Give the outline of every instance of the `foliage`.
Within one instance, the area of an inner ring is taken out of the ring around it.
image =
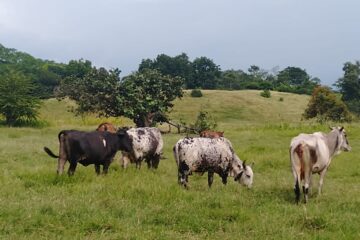
[[[201,91],[201,89],[194,89],[192,90],[191,91],[191,97],[202,97],[203,95]]]
[[[173,106],[172,101],[183,96],[182,88],[184,81],[181,77],[172,77],[168,75],[162,75],[158,70],[144,69],[143,71],[132,74],[123,79],[120,85],[120,90],[117,99],[119,99],[120,103],[117,107],[117,111],[115,114],[124,116],[132,119],[137,126],[149,126],[155,124],[154,119],[167,120],[164,119],[165,115]],[[157,115],[161,115],[160,119]]]
[[[178,97],[182,97],[182,90],[183,80],[178,77],[165,76],[161,74],[156,70],[144,69],[143,71],[135,73],[126,77],[120,81],[120,71],[116,69],[108,71],[103,68],[98,69],[94,68],[83,77],[79,77],[73,76],[65,78],[61,83],[58,95],[59,99],[68,96],[79,104],[76,110],[79,113],[92,112],[96,112],[100,115],[111,116],[115,117],[124,116],[132,119],[137,126],[149,126],[161,121],[166,121],[166,113],[171,109],[173,100]]]
[[[345,63],[343,68],[344,74],[344,76],[337,81],[335,85],[340,89],[340,93],[342,94],[342,100],[346,103],[350,110],[358,114],[360,114],[360,62],[356,61],[355,63],[347,62]]]
[[[315,118],[321,122],[326,121],[347,122],[351,121],[351,116],[345,104],[327,87],[320,86],[315,88],[312,95],[307,107],[303,115],[306,119]]]
[[[211,130],[216,128],[217,127],[217,123],[216,122],[209,112],[201,110],[198,115],[197,118],[197,119],[194,125],[194,128],[201,132],[205,130]]]
[[[18,121],[29,121],[36,120],[38,112],[40,105],[39,99],[33,96],[33,91],[34,89],[31,81],[22,74],[13,70],[7,70],[0,78],[0,113],[5,117],[6,125],[13,126]]]
[[[296,67],[288,67],[278,73],[276,81],[274,83],[274,89],[278,91],[289,92],[301,94],[310,94],[312,93],[314,88],[320,84],[320,80],[317,78],[312,78],[308,75],[306,71],[300,68]]]
[[[263,90],[260,94],[262,97],[266,98],[270,98],[271,97],[271,93],[270,90],[267,89]]]

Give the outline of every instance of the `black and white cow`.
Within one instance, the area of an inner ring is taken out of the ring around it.
[[[232,145],[228,139],[222,137],[218,138],[188,138],[180,139],[175,145],[173,149],[174,156],[178,167],[178,182],[187,188],[188,176],[192,174],[192,172],[197,172],[202,174],[208,171],[208,186],[211,187],[214,173],[219,174],[222,179],[223,184],[227,184],[227,177],[230,176],[234,177],[234,180],[249,188],[252,186],[253,178],[253,172],[250,166],[245,165],[245,162],[242,162],[234,152]]]
[[[142,128],[131,128],[126,131],[131,141],[131,151],[122,151],[121,164],[125,169],[129,162],[135,163],[137,168],[140,169],[142,161],[144,160],[147,162],[148,168],[156,168],[158,167],[163,147],[163,141],[161,133],[158,128],[148,127]]]
[[[70,165],[68,171],[68,175],[73,175],[78,163],[87,166],[91,164],[95,164],[95,170],[98,175],[100,172],[100,165],[103,165],[103,173],[107,173],[110,164],[114,156],[118,150],[131,151],[132,143],[125,129],[119,129],[116,133],[96,131],[88,132],[73,130],[63,130],[58,134],[59,144],[59,156],[55,155],[48,147],[44,147],[45,152],[52,157],[58,158],[58,164],[57,173],[62,175],[66,161],[69,161]]]

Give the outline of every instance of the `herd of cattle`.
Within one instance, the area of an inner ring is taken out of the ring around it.
[[[101,123],[95,131],[88,132],[73,130],[63,130],[58,134],[59,144],[59,155],[54,154],[49,148],[44,147],[45,152],[50,156],[58,159],[57,174],[63,174],[65,162],[69,161],[68,175],[73,175],[78,163],[86,166],[94,163],[96,173],[100,175],[100,166],[103,165],[103,171],[105,175],[117,151],[122,151],[121,164],[125,169],[129,163],[134,163],[139,169],[143,160],[147,163],[148,168],[157,168],[162,157],[163,139],[159,129],[150,127],[140,128],[124,128],[116,129],[111,123]],[[178,141],[172,149],[178,170],[178,183],[188,188],[188,176],[194,172],[202,174],[208,171],[208,187],[212,186],[214,172],[221,177],[223,184],[227,183],[228,176],[233,177],[235,181],[250,188],[253,182],[253,175],[252,166],[246,165],[236,154],[230,141],[224,137],[223,132],[204,131],[197,137],[186,137]],[[319,193],[320,195],[324,177],[333,157],[343,151],[351,151],[344,127],[335,127],[327,134],[320,132],[309,134],[301,134],[292,139],[290,146],[290,157],[295,183],[294,189],[297,203],[300,201],[300,186],[303,182],[304,201],[307,202],[309,188],[311,184],[311,176],[315,173],[320,174]]]

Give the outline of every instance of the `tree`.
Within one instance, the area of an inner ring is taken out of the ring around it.
[[[221,70],[219,66],[215,64],[212,60],[206,57],[201,57],[195,59],[192,64],[193,72],[194,70],[193,76],[193,80],[188,87],[191,88],[214,89],[217,87],[217,80],[221,75]]]
[[[0,77],[0,112],[5,118],[6,123],[8,126],[12,126],[19,120],[36,120],[38,113],[37,111],[40,106],[39,99],[33,96],[33,86],[31,80],[27,78],[22,74],[13,70],[9,70]]]
[[[157,70],[146,69],[141,72],[137,72],[123,79],[121,83],[119,98],[121,95],[121,102],[118,114],[132,119],[138,127],[147,127],[152,125],[159,120],[159,116],[165,121],[164,117],[169,110],[173,107],[172,101],[183,96],[182,88],[184,81],[181,77],[172,77],[168,75],[163,75]]]
[[[276,85],[276,89],[280,91],[285,91],[289,92],[300,93],[311,94],[313,90],[316,86],[320,84],[320,79],[316,78],[312,78],[308,75],[306,71],[300,68],[296,67],[288,67],[278,73],[277,78]]]
[[[174,77],[180,77],[184,79],[186,85],[192,78],[192,67],[188,57],[185,53],[173,57],[163,54],[158,55],[155,60],[147,59],[143,59],[139,66],[138,71],[140,72],[146,69],[150,69],[157,70],[163,75],[168,75]]]
[[[317,118],[317,120],[321,122],[330,120],[333,121],[342,122],[346,121],[347,122],[351,121],[351,116],[346,106],[337,95],[332,92],[328,87],[319,86],[314,89],[311,98],[305,111],[303,115],[305,119]]]
[[[342,100],[346,103],[350,110],[358,114],[360,114],[360,62],[356,61],[354,64],[350,62],[346,62],[344,65],[343,69],[344,73],[344,76],[337,81],[335,85],[339,88],[340,92],[342,95]]]
[[[76,101],[78,105],[76,110],[78,113],[95,112],[101,115],[118,117],[119,116],[124,116],[133,120],[137,127],[148,127],[159,121],[166,121],[166,114],[173,105],[171,102],[178,97],[182,97],[183,93],[182,91],[183,79],[176,77],[174,78],[167,75],[162,75],[158,70],[145,69],[141,72],[137,72],[126,77],[121,80],[119,76],[120,72],[118,69],[108,71],[103,68],[98,69],[94,68],[82,78],[74,77],[76,76],[66,78],[62,81],[58,95],[60,99],[67,96]]]
[[[59,100],[67,96],[71,99],[76,101],[78,105],[76,109],[76,113],[82,114],[88,112],[96,112],[100,115],[113,116],[117,115],[120,102],[118,94],[120,86],[120,70],[116,69],[108,71],[104,68],[97,69],[94,67],[82,77],[78,77],[79,75],[74,74],[63,79],[60,84],[60,87],[56,95]]]

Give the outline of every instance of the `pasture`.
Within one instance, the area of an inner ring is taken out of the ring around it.
[[[119,154],[111,166],[107,176],[96,176],[93,165],[86,167],[79,165],[73,177],[56,176],[57,161],[49,157],[41,148],[47,146],[58,152],[57,133],[63,129],[93,130],[102,120],[93,116],[77,117],[66,111],[71,105],[69,101],[62,102],[52,99],[45,101],[41,111],[41,120],[47,123],[41,128],[12,128],[0,127],[0,239],[277,239],[360,239],[360,159],[360,128],[358,122],[345,125],[352,151],[335,157],[325,178],[322,196],[317,197],[317,186],[318,176],[314,175],[313,190],[308,203],[296,205],[294,200],[293,183],[288,151],[291,138],[302,132],[328,131],[328,125],[319,125],[313,122],[300,120],[309,96],[273,92],[270,99],[260,97],[259,91],[203,91],[204,98],[191,98],[188,93],[182,100],[177,100],[171,115],[174,120],[181,118],[188,123],[194,122],[199,109],[210,111],[218,123],[218,130],[225,131],[224,135],[231,141],[239,157],[249,163],[254,162],[254,184],[251,190],[246,189],[229,178],[227,186],[222,185],[220,177],[215,175],[212,189],[207,188],[207,176],[192,175],[189,179],[190,190],[186,190],[177,185],[177,169],[172,154],[172,147],[178,139],[184,136],[173,133],[164,135],[164,155],[167,159],[161,160],[158,170],[148,170],[145,163],[139,171],[133,165],[126,169],[119,167]],[[121,119],[109,119],[117,125],[129,125],[132,121]]]

